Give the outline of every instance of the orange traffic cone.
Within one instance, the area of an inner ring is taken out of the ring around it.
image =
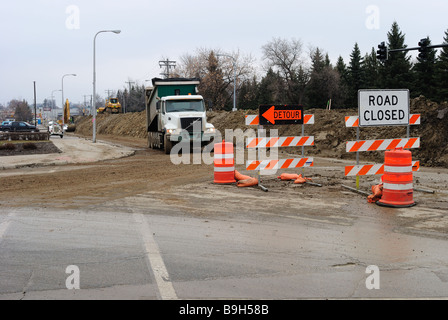
[[[245,175],[244,175],[240,173],[236,170],[235,171],[234,176],[235,174],[235,178],[237,181],[251,179],[252,177]]]
[[[249,187],[258,185],[258,179],[254,178],[249,178],[249,179],[238,181],[237,186],[240,187]]]
[[[311,180],[313,179],[304,177],[300,174],[298,178],[294,181],[294,184],[302,184],[307,182],[308,181],[313,181]]]
[[[294,180],[298,179],[301,175],[300,176],[297,174],[292,174],[284,173],[279,176],[278,175],[278,179],[280,179],[284,181],[289,180]]]
[[[374,203],[378,201],[382,198],[383,190],[383,184],[378,184],[380,185],[375,185],[371,187],[373,194],[368,196],[367,199],[369,203]]]

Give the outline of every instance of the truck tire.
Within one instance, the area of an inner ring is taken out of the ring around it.
[[[167,138],[167,135],[164,135],[164,148],[165,154],[170,154],[171,152],[171,150],[173,146],[172,142]]]
[[[148,135],[148,147],[152,149],[155,149],[155,143],[154,134],[151,132],[149,132]]]

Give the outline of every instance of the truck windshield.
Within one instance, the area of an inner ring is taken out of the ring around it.
[[[110,99],[110,103],[116,104],[118,101],[118,99]]]
[[[204,110],[203,100],[180,100],[176,101],[172,100],[168,100],[167,102],[166,100],[166,112],[175,112],[192,111],[203,112]]]

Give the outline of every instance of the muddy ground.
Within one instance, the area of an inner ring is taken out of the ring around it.
[[[294,215],[305,212],[309,219],[318,219],[324,216],[343,221],[347,215],[393,213],[390,209],[367,203],[367,195],[371,193],[371,187],[379,183],[379,176],[362,176],[357,190],[355,177],[344,177],[344,166],[354,164],[354,155],[345,154],[345,142],[355,137],[355,129],[345,128],[343,115],[355,115],[356,111],[340,110],[306,110],[316,115],[316,125],[306,126],[306,135],[315,135],[316,145],[305,149],[306,153],[314,157],[314,168],[280,170],[274,174],[258,177],[255,171],[246,171],[243,163],[237,163],[236,168],[241,173],[260,178],[262,185],[267,188],[267,193],[257,187],[239,188],[234,184],[224,185],[214,184],[214,164],[194,164],[195,151],[190,154],[190,164],[175,165],[163,151],[147,149],[143,113],[98,116],[97,139],[115,144],[134,148],[137,152],[132,156],[121,159],[61,166],[7,170],[0,172],[1,190],[0,207],[34,206],[44,208],[59,208],[76,209],[106,207],[111,203],[130,197],[147,194],[179,209],[179,213],[203,217],[227,214],[226,206],[237,207],[241,214],[252,214],[263,211],[280,215]],[[412,113],[422,113],[422,125],[411,127],[411,136],[422,136],[421,149],[413,149],[413,158],[421,161],[421,170],[414,173],[414,199],[417,205],[410,209],[398,211],[403,218],[401,224],[409,230],[431,233],[444,238],[448,237],[448,132],[447,127],[448,105],[436,105],[423,99],[413,103]],[[244,125],[244,115],[255,112],[242,110],[235,112],[209,112],[209,120],[221,131],[228,129],[253,129]],[[405,137],[406,129],[400,128],[362,130],[361,138],[391,137]],[[281,181],[276,177],[285,172],[302,174],[321,186],[308,184],[296,185],[289,181]],[[91,138],[91,121],[86,117],[77,121],[76,132],[66,134]],[[384,161],[384,152],[368,152],[362,154],[361,161]],[[340,207],[341,203],[346,204],[343,213],[320,209],[319,203]],[[280,159],[302,152],[297,148],[285,148],[280,151]],[[295,128],[283,128],[279,135],[301,135]]]
[[[265,192],[257,187],[239,188],[234,184],[223,185],[214,183],[214,165],[196,164],[186,164],[174,165],[164,151],[146,149],[146,140],[142,139],[104,135],[98,135],[98,139],[131,147],[136,150],[135,155],[121,159],[71,165],[3,170],[0,174],[2,188],[0,208],[17,207],[31,207],[87,210],[92,209],[113,210],[114,206],[129,197],[148,196],[178,208],[179,214],[197,217],[229,218],[229,208],[239,208],[236,213],[241,216],[248,215],[252,218],[263,219],[263,213],[280,217],[299,215],[311,220],[332,219],[337,223],[347,223],[351,217],[359,215],[376,215],[384,213],[397,215],[398,223],[409,232],[423,232],[432,236],[446,238],[448,234],[448,168],[425,168],[414,174],[415,188],[432,192],[414,191],[414,200],[418,204],[409,210],[402,209],[398,211],[367,203],[367,194],[372,186],[378,183],[379,176],[361,177],[359,193],[348,189],[343,186],[355,188],[355,178],[345,178],[343,168],[349,160],[315,157],[315,168],[278,171],[275,175],[261,176],[261,183],[269,190]],[[297,185],[276,178],[282,172],[301,173],[322,187],[307,184]],[[245,170],[244,165],[237,165],[236,169],[242,173],[256,177],[256,173]],[[344,211],[330,209],[339,207],[346,203]],[[195,155],[194,151],[190,156],[192,161]]]

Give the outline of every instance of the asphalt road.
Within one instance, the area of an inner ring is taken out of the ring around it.
[[[164,153],[137,149],[137,154],[127,158],[62,166],[52,166],[3,170],[0,174],[3,183],[26,182],[22,195],[16,194],[20,189],[5,187],[0,205],[0,300],[97,299],[165,300],[178,299],[323,299],[416,298],[431,299],[448,297],[448,270],[446,194],[418,194],[419,205],[410,208],[397,210],[368,204],[363,196],[343,189],[334,180],[334,168],[322,169],[317,176],[325,187],[278,185],[266,178],[269,193],[253,188],[238,188],[233,185],[217,185],[212,182],[213,167],[170,166]],[[64,176],[67,181],[51,191],[43,188],[42,180],[59,180]],[[434,169],[418,177],[422,184],[447,172]],[[93,194],[90,188],[102,191]]]

